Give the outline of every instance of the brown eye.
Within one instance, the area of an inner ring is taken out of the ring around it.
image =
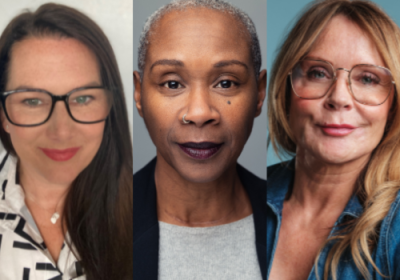
[[[161,85],[163,86],[170,89],[176,89],[184,87],[178,82],[176,81],[169,81]]]
[[[228,80],[224,80],[220,82],[219,82],[216,87],[218,88],[222,88],[227,89],[237,85],[238,84],[233,82],[233,81]]]

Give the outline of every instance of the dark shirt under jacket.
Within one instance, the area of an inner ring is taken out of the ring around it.
[[[156,190],[154,177],[156,161],[156,157],[152,161],[134,175],[133,180],[134,189],[133,210],[133,225],[134,229],[133,234],[133,280],[157,280],[158,276],[159,233],[159,226],[157,212]],[[266,181],[257,177],[238,164],[237,169],[239,177],[249,197],[252,206],[253,212],[256,240],[255,239],[258,260],[263,280],[267,279],[266,278]]]

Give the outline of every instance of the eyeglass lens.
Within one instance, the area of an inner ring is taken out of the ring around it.
[[[52,97],[48,94],[44,92],[39,92],[28,91],[24,92],[18,92],[10,94],[6,99],[5,105],[9,118],[13,123],[21,125],[33,125],[42,123],[48,118],[52,107]],[[91,89],[85,89],[74,92],[67,98],[70,112],[74,119],[81,122],[94,122],[102,120],[106,118],[109,112],[109,103],[106,90],[102,89],[95,88]]]
[[[392,85],[392,76],[389,70],[373,65],[357,65],[351,70],[350,77],[350,87],[354,97],[360,103],[371,105],[378,105],[384,102],[389,95]],[[296,64],[292,71],[291,78],[293,89],[298,96],[307,99],[315,99],[320,98],[325,95],[335,81],[335,76],[333,67],[328,63],[322,61],[304,60]]]

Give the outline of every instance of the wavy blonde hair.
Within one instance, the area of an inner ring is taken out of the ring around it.
[[[375,244],[381,222],[387,214],[400,188],[400,114],[398,109],[400,100],[398,96],[400,81],[400,30],[390,17],[378,6],[368,1],[334,0],[314,1],[302,15],[286,38],[273,65],[268,92],[268,111],[270,140],[276,154],[295,153],[296,149],[295,139],[289,126],[288,117],[290,102],[291,85],[288,74],[299,60],[306,56],[321,33],[334,16],[343,15],[358,25],[374,41],[379,52],[387,67],[391,70],[395,84],[395,90],[393,103],[382,140],[372,153],[370,160],[358,179],[359,188],[357,194],[363,205],[364,211],[362,215],[345,226],[345,230],[338,232],[325,243],[334,240],[333,245],[328,254],[324,270],[324,279],[327,280],[330,275],[336,280],[339,261],[346,249],[350,249],[355,264],[365,279],[370,279],[370,274],[367,267],[369,263],[383,276],[371,257],[371,252]],[[319,262],[317,257],[315,263]]]

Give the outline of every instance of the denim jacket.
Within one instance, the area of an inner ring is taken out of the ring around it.
[[[383,277],[368,263],[368,268],[372,279],[386,280],[400,280],[400,191],[381,224],[376,245],[371,255],[374,262],[380,270],[387,278]],[[267,179],[267,280],[270,273],[278,240],[282,217],[283,202],[288,191],[293,184],[294,176],[294,159],[291,162],[283,163],[269,167],[267,171],[268,178]],[[351,256],[350,250],[347,250],[341,258],[337,272],[337,280],[344,280],[364,279],[362,275],[357,268]],[[363,207],[355,194],[352,196],[344,210],[336,222],[334,228],[350,218],[357,218],[363,213]],[[318,269],[319,279],[323,280],[323,271],[327,256],[332,243],[325,246],[321,252],[318,264]],[[317,280],[314,265],[307,280]]]

